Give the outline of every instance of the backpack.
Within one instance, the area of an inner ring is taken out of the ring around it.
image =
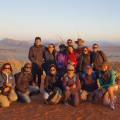
[[[78,79],[78,76],[76,74],[74,77],[74,85]],[[68,85],[69,79],[67,75],[66,74],[65,79]]]
[[[49,99],[48,97],[48,102],[51,104],[58,104],[61,100],[63,95],[62,94],[62,90],[60,88],[56,87],[50,94]]]

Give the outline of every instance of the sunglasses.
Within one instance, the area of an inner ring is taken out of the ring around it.
[[[4,68],[4,69],[8,70],[6,69],[10,70],[10,67],[6,68],[8,67]]]
[[[93,47],[93,49],[97,49],[99,47]]]
[[[30,69],[33,67],[26,67],[24,68]]]
[[[50,71],[57,71],[55,69],[51,69]]]
[[[84,52],[87,52],[89,50],[84,50]]]
[[[72,69],[68,69],[68,71],[75,71]]]

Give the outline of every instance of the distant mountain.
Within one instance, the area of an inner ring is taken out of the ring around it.
[[[95,43],[96,43],[103,47],[116,47],[114,46],[120,47],[120,41],[113,41],[101,40],[93,41],[95,40],[91,41],[87,41],[88,45],[90,45],[90,46]]]
[[[7,49],[12,48],[26,48],[30,47],[32,43],[28,41],[24,41],[23,39],[23,41],[11,39],[6,38],[1,40],[0,41],[0,48],[9,48]]]

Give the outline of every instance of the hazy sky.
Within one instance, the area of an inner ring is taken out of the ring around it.
[[[0,0],[0,39],[5,38],[10,38],[24,40],[31,40],[36,36],[40,36],[44,39],[66,39],[70,38],[75,39],[78,37],[81,37],[88,40],[120,40],[120,0]]]

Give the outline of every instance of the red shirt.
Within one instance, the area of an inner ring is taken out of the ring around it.
[[[73,63],[75,67],[76,68],[78,64],[77,57],[77,55],[74,51],[73,53],[69,53],[68,56],[68,63],[69,61]]]

